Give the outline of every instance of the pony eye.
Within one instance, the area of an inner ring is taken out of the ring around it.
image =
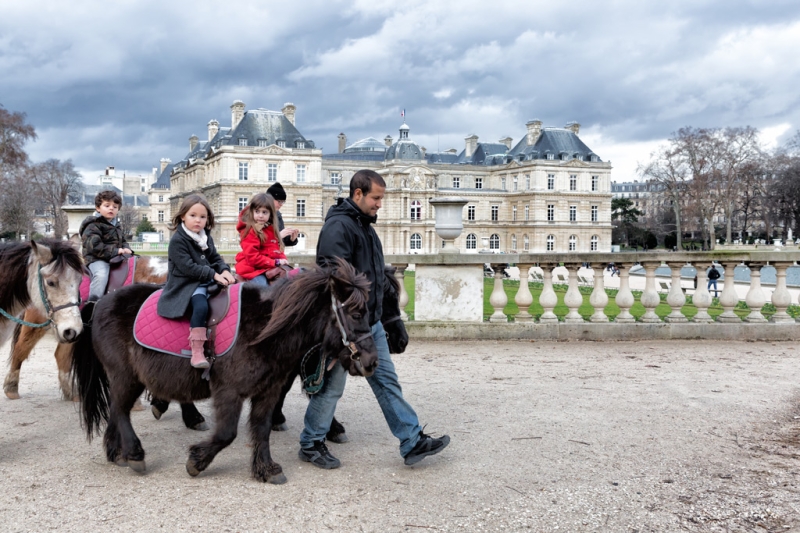
[[[355,313],[352,315],[354,320],[361,320],[362,316],[360,313]]]
[[[50,287],[55,287],[56,285],[55,281],[49,280],[48,279],[47,284]]]

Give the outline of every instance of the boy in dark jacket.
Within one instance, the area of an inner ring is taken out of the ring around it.
[[[117,217],[122,201],[120,196],[116,191],[106,190],[97,194],[95,198],[96,213],[87,217],[82,223],[79,232],[83,242],[82,248],[84,259],[92,275],[88,301],[97,301],[105,292],[108,281],[110,266],[109,262],[113,257],[127,253],[132,253],[125,239]]]

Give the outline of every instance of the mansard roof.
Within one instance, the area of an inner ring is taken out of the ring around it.
[[[344,149],[344,153],[373,152],[379,152],[382,154],[388,149],[385,143],[373,137],[369,137],[358,141],[357,141]]]
[[[152,188],[161,189],[170,189],[170,176],[176,164],[169,163],[164,169],[158,177],[156,181],[152,186]]]
[[[239,145],[239,139],[246,138],[248,146],[258,146],[260,141],[266,141],[267,146],[276,144],[280,141],[284,141],[287,148],[295,148],[300,140],[305,148],[314,148],[314,142],[304,137],[282,112],[263,109],[246,110],[242,119],[233,131],[220,140],[213,143],[215,147],[223,145]]]
[[[527,145],[527,136],[523,136],[519,142],[507,154],[516,160],[547,159],[547,154],[553,154],[555,159],[561,159],[560,155],[565,154],[568,159],[579,159],[585,161],[590,161],[592,156],[597,157],[596,161],[602,161],[583,142],[575,133],[570,130],[562,128],[544,128],[536,142],[532,145]]]

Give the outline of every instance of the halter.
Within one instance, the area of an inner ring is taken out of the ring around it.
[[[394,317],[385,321],[382,320],[382,324],[385,326],[394,322],[402,319],[401,315],[398,315]]]
[[[344,328],[342,319],[340,315],[343,305],[336,300],[335,296],[331,292],[331,303],[333,312],[342,336],[343,345],[349,349],[351,353],[351,359],[355,361],[360,361],[360,357],[356,343],[360,342],[365,339],[372,336],[371,332],[365,334],[354,341],[349,341],[346,330]]]
[[[18,318],[11,315],[0,307],[0,314],[18,324],[33,328],[42,328],[52,324],[54,313],[73,306],[79,306],[79,302],[72,302],[59,306],[53,307],[47,295],[41,272],[41,264],[37,267],[38,281],[38,286],[41,300],[45,308],[48,317],[46,321],[42,323],[32,323]]]

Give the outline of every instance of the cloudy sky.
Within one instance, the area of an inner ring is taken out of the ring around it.
[[[795,0],[751,1],[555,1],[305,0],[301,2],[230,2],[142,0],[102,1],[4,0],[0,20],[0,103],[9,110],[25,112],[40,137],[27,148],[34,161],[71,158],[89,182],[109,164],[132,175],[146,173],[164,157],[177,161],[186,156],[190,134],[205,138],[209,119],[230,125],[230,103],[239,98],[250,108],[280,109],[286,101],[297,105],[297,127],[326,152],[336,152],[338,133],[344,132],[350,142],[366,137],[397,136],[403,108],[413,139],[430,150],[464,147],[464,136],[474,133],[483,141],[523,137],[526,122],[535,118],[558,128],[573,120],[581,124],[581,137],[600,157],[613,163],[612,180],[634,179],[637,163],[646,161],[651,151],[681,126],[714,127],[751,125],[760,129],[765,145],[783,142],[800,128],[800,3]]]

